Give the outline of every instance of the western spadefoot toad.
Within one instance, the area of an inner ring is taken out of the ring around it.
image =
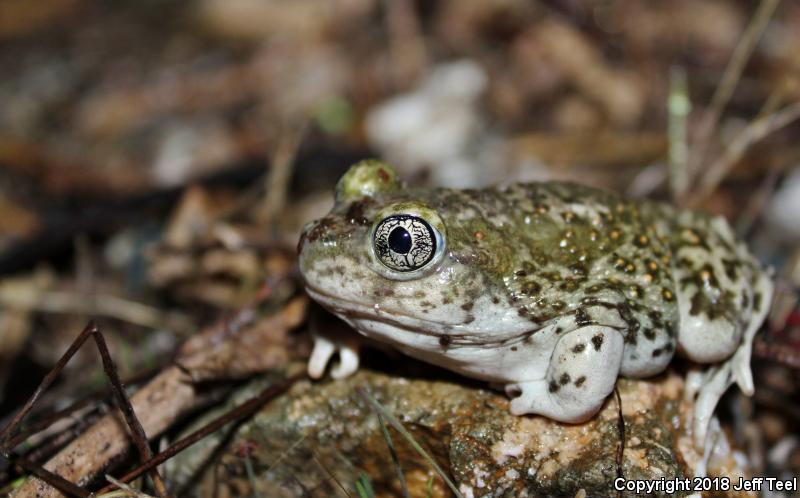
[[[392,168],[378,161],[364,161],[352,167],[337,184],[336,203],[329,215],[306,226],[299,247],[300,267],[309,295],[361,333],[391,345],[409,355],[469,376],[506,386],[512,414],[536,413],[565,422],[580,422],[594,415],[613,389],[618,375],[640,378],[662,372],[677,350],[694,362],[714,364],[691,381],[697,391],[695,437],[702,441],[709,419],[720,396],[734,381],[748,394],[754,390],[749,364],[753,337],[766,316],[773,291],[769,277],[723,220],[658,203],[633,201],[603,191],[567,183],[529,183],[476,190],[410,189],[401,184]],[[340,363],[333,373],[338,378],[358,369],[358,352],[352,345],[338,344],[320,335],[308,366],[312,378],[321,376],[334,352],[340,350]]]

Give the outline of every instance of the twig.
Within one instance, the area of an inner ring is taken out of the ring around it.
[[[69,496],[75,496],[81,498],[87,498],[92,495],[83,488],[44,468],[31,462],[24,458],[14,461],[16,466],[29,472],[59,491]]]
[[[73,482],[86,479],[97,474],[112,460],[121,456],[129,449],[130,437],[124,423],[120,423],[119,414],[114,411],[103,416],[86,431],[62,449],[45,464],[46,468]],[[155,435],[163,431],[179,417],[205,401],[207,397],[196,390],[189,376],[176,366],[171,366],[161,372],[133,395],[131,401],[147,434]],[[54,498],[59,495],[51,488],[43,488],[37,479],[27,479],[12,495],[17,498],[49,497]]]
[[[65,427],[58,424],[67,417],[85,419],[86,415],[98,408],[89,406],[93,403],[100,403],[107,399],[112,393],[110,389],[93,392],[66,407],[49,414],[35,418],[35,420],[26,424],[25,429],[9,440],[7,447],[16,447],[24,441],[35,447],[36,443],[28,440],[34,437],[40,439],[45,438],[55,432],[62,432],[73,426],[68,423]],[[157,373],[157,369],[150,369],[135,374],[123,381],[123,385],[137,384],[147,380]]]
[[[696,139],[690,154],[690,164],[692,172],[696,172],[704,159],[709,146],[710,139],[723,111],[735,89],[745,66],[760,39],[780,0],[762,0],[759,6],[732,55],[712,98],[711,102],[698,128]]]
[[[688,201],[688,206],[695,206],[712,192],[751,146],[770,134],[792,123],[800,117],[800,102],[796,102],[770,115],[760,118],[746,126],[733,140],[730,145],[718,159],[706,170],[706,174],[702,177],[698,188]]]
[[[616,457],[616,470],[618,479],[623,479],[623,464],[624,450],[626,442],[625,423],[622,411],[622,406],[621,397],[617,386],[615,384],[614,393],[616,398],[618,411],[618,420],[617,424],[619,436],[620,439]],[[622,497],[622,492],[620,489],[617,496]]]
[[[670,93],[667,104],[669,119],[668,129],[669,153],[669,187],[673,200],[681,199],[688,192],[690,175],[688,169],[688,162],[689,156],[687,130],[687,118],[691,108],[691,103],[688,94],[686,72],[683,67],[675,66],[670,69]]]
[[[163,451],[157,454],[120,478],[119,482],[128,482],[153,468],[163,463],[188,447],[233,421],[249,416],[271,399],[289,389],[296,381],[305,376],[305,373],[298,373],[265,389],[258,395],[219,417],[185,437],[177,441]],[[114,489],[115,485],[107,485],[98,492],[104,493]]]
[[[106,479],[110,482],[117,486],[123,491],[129,494],[135,498],[154,498],[149,495],[141,491],[137,490],[126,484],[120,482],[109,475],[105,475]],[[108,494],[106,494],[96,498],[108,498]]]
[[[441,477],[457,498],[464,498],[456,486],[431,456],[422,447],[414,438],[408,430],[391,414],[382,406],[362,387],[357,387],[356,392],[364,398],[373,410],[377,412],[387,420],[407,441],[418,454],[420,454],[437,473]]]
[[[156,308],[140,303],[105,294],[95,293],[90,294],[55,291],[48,291],[32,294],[25,294],[6,292],[0,286],[0,304],[14,308],[19,308],[51,313],[71,313],[112,318],[144,327],[153,328],[168,326],[182,330],[186,330],[190,322],[185,316],[175,313],[166,314]]]
[[[89,397],[82,399],[63,409],[43,417],[41,419],[27,425],[25,430],[20,432],[15,436],[9,439],[7,445],[10,448],[14,448],[32,436],[37,434],[47,429],[54,428],[59,432],[65,431],[74,424],[69,424],[66,426],[59,426],[57,424],[74,413],[78,412],[78,416],[82,418],[95,409],[88,406],[97,401],[93,396]]]
[[[215,439],[207,456],[203,458],[199,465],[193,469],[188,479],[184,479],[176,494],[179,496],[188,496],[192,494],[189,490],[197,489],[199,495],[207,497],[212,496],[216,496],[219,494],[213,489],[218,478],[218,469],[222,458],[224,454],[230,447],[232,441],[240,426],[236,422],[221,430],[219,435]]]
[[[306,439],[307,435],[304,434],[297,440],[288,448],[279,455],[277,459],[270,464],[267,468],[264,473],[267,474],[272,470],[290,453],[302,442]],[[263,434],[261,437],[264,438]]]
[[[72,357],[82,346],[90,336],[94,339],[102,360],[104,371],[110,382],[119,408],[123,415],[142,459],[147,460],[151,457],[146,435],[137,417],[129,399],[120,381],[117,371],[102,334],[98,330],[94,322],[90,322],[72,343],[69,348],[45,377],[31,397],[4,430],[0,432],[0,452],[8,458],[13,447],[8,446],[10,439],[17,435],[22,421],[32,409],[34,405],[63,369]],[[58,490],[67,481],[61,477],[22,458],[18,460],[18,464],[26,468],[49,484],[54,485]],[[163,497],[168,496],[165,484],[157,470],[153,469],[151,476],[159,496]]]
[[[120,424],[118,412],[114,411],[103,416],[86,431],[53,456],[37,474],[49,478],[50,474],[58,474],[61,479],[70,482],[83,481],[98,474],[110,461],[123,455],[129,447],[130,438],[124,424]],[[166,429],[178,418],[208,399],[211,394],[198,391],[189,373],[176,366],[170,366],[159,373],[133,395],[130,402],[140,417],[143,430],[154,436]],[[66,363],[93,331],[94,327],[87,327],[59,361],[52,371],[48,373],[31,399],[0,434],[0,453],[7,456],[14,450],[8,443],[18,435],[20,423]],[[27,479],[12,492],[17,498],[56,497],[59,489],[42,485],[38,479]],[[180,450],[176,444],[147,461],[156,466]],[[229,321],[234,324],[252,321],[256,309],[245,309]],[[184,359],[205,354],[203,347],[194,351],[182,350]],[[224,333],[216,333],[212,330],[207,333],[219,338],[216,344],[232,339]],[[262,302],[270,296],[269,286],[265,289],[254,302]],[[142,464],[137,475],[151,470],[151,466]],[[137,431],[131,429],[135,436]]]
[[[20,456],[31,462],[39,462],[43,459],[52,454],[60,448],[67,444],[72,440],[93,421],[92,417],[82,417],[75,420],[73,424],[51,433],[50,438],[45,440],[45,442],[27,452],[21,454]],[[14,453],[22,453],[17,450]],[[19,435],[15,440],[20,438]]]
[[[780,85],[772,91],[770,93],[759,111],[758,115],[755,117],[758,119],[773,113],[784,101],[787,92],[783,85]],[[791,62],[792,64],[796,64],[800,62],[800,57],[795,57]]]
[[[342,484],[332,471],[319,459],[316,453],[312,448],[311,452],[314,460],[328,475],[328,478],[334,481],[339,488],[348,498],[352,498],[351,494],[347,490]]]
[[[293,168],[299,146],[305,133],[306,125],[302,125],[292,130],[282,133],[279,137],[278,142],[270,158],[270,170],[266,177],[265,196],[262,204],[257,212],[260,221],[273,220],[278,218],[285,205],[290,181]]]
[[[94,323],[89,323],[74,341],[52,369],[47,373],[35,391],[22,408],[14,417],[8,425],[0,431],[0,452],[8,458],[11,448],[7,446],[10,439],[18,433],[21,422],[27,415],[41,396],[49,387],[70,359],[80,348],[85,341],[94,331]]]
[[[409,498],[409,494],[407,485],[397,452],[395,448],[388,430],[380,414],[381,413],[376,413],[383,436],[386,441],[393,464],[396,470],[401,487],[403,498]]]
[[[100,352],[104,370],[111,383],[117,403],[133,436],[135,445],[143,462],[152,457],[146,434],[136,415],[129,398],[119,378],[117,371],[102,334],[94,326],[93,336],[97,343]],[[168,497],[169,493],[163,480],[157,468],[153,468],[150,473],[157,493],[160,497]]]

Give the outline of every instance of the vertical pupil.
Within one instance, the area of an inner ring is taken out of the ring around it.
[[[404,228],[398,226],[391,231],[388,238],[389,248],[393,251],[400,254],[406,254],[411,250],[412,242],[410,233]]]

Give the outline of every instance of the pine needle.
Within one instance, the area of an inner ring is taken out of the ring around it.
[[[426,461],[437,473],[441,477],[457,498],[464,498],[455,485],[441,468],[424,448],[418,443],[407,429],[391,414],[372,397],[362,386],[355,389],[367,402],[371,407],[391,424],[407,441],[418,454],[423,457]]]

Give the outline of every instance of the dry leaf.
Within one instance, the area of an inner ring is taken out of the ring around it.
[[[304,295],[291,301],[279,312],[242,327],[233,324],[223,329],[215,327],[200,335],[193,337],[182,347],[176,362],[188,372],[195,381],[217,380],[244,377],[283,365],[289,360],[289,331],[301,323],[305,317],[308,300]]]

